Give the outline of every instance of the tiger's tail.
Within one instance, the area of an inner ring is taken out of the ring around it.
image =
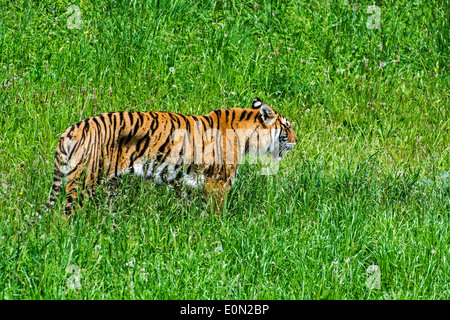
[[[55,204],[56,200],[61,193],[63,188],[62,189],[63,180],[62,182],[63,175],[61,171],[59,169],[59,165],[56,159],[53,177],[53,183],[51,188],[49,197],[47,201],[44,205],[43,210],[44,212],[48,212]]]
[[[67,154],[72,152],[72,145],[67,145],[68,139],[61,137],[59,140],[57,148],[55,154],[54,171],[53,176],[53,180],[48,199],[41,209],[40,212],[44,213],[48,212],[55,204],[56,200],[63,190],[63,178],[68,175],[63,173],[65,165],[70,157],[71,156]]]

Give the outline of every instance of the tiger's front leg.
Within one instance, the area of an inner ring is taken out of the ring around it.
[[[209,204],[212,206],[212,210],[216,215],[223,212],[224,206],[226,202],[226,197],[231,187],[231,183],[228,181],[216,180],[212,179],[208,179],[205,184],[205,190],[207,202]]]

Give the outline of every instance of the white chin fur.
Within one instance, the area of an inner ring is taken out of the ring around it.
[[[281,161],[282,159],[283,158],[277,155],[276,156],[272,156],[272,159],[277,161]]]

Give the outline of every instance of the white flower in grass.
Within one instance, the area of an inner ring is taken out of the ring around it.
[[[174,67],[170,67],[169,70],[171,73],[174,73],[175,70]]]
[[[135,260],[133,257],[129,262],[125,263],[126,266],[133,267],[134,265]]]

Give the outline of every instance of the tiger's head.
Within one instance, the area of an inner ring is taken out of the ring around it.
[[[255,109],[259,109],[259,120],[262,127],[269,134],[262,134],[259,138],[259,154],[271,154],[273,159],[281,160],[284,155],[293,149],[298,139],[296,134],[292,129],[290,121],[280,114],[272,109],[270,106],[264,103],[258,98],[253,101],[252,108]]]

